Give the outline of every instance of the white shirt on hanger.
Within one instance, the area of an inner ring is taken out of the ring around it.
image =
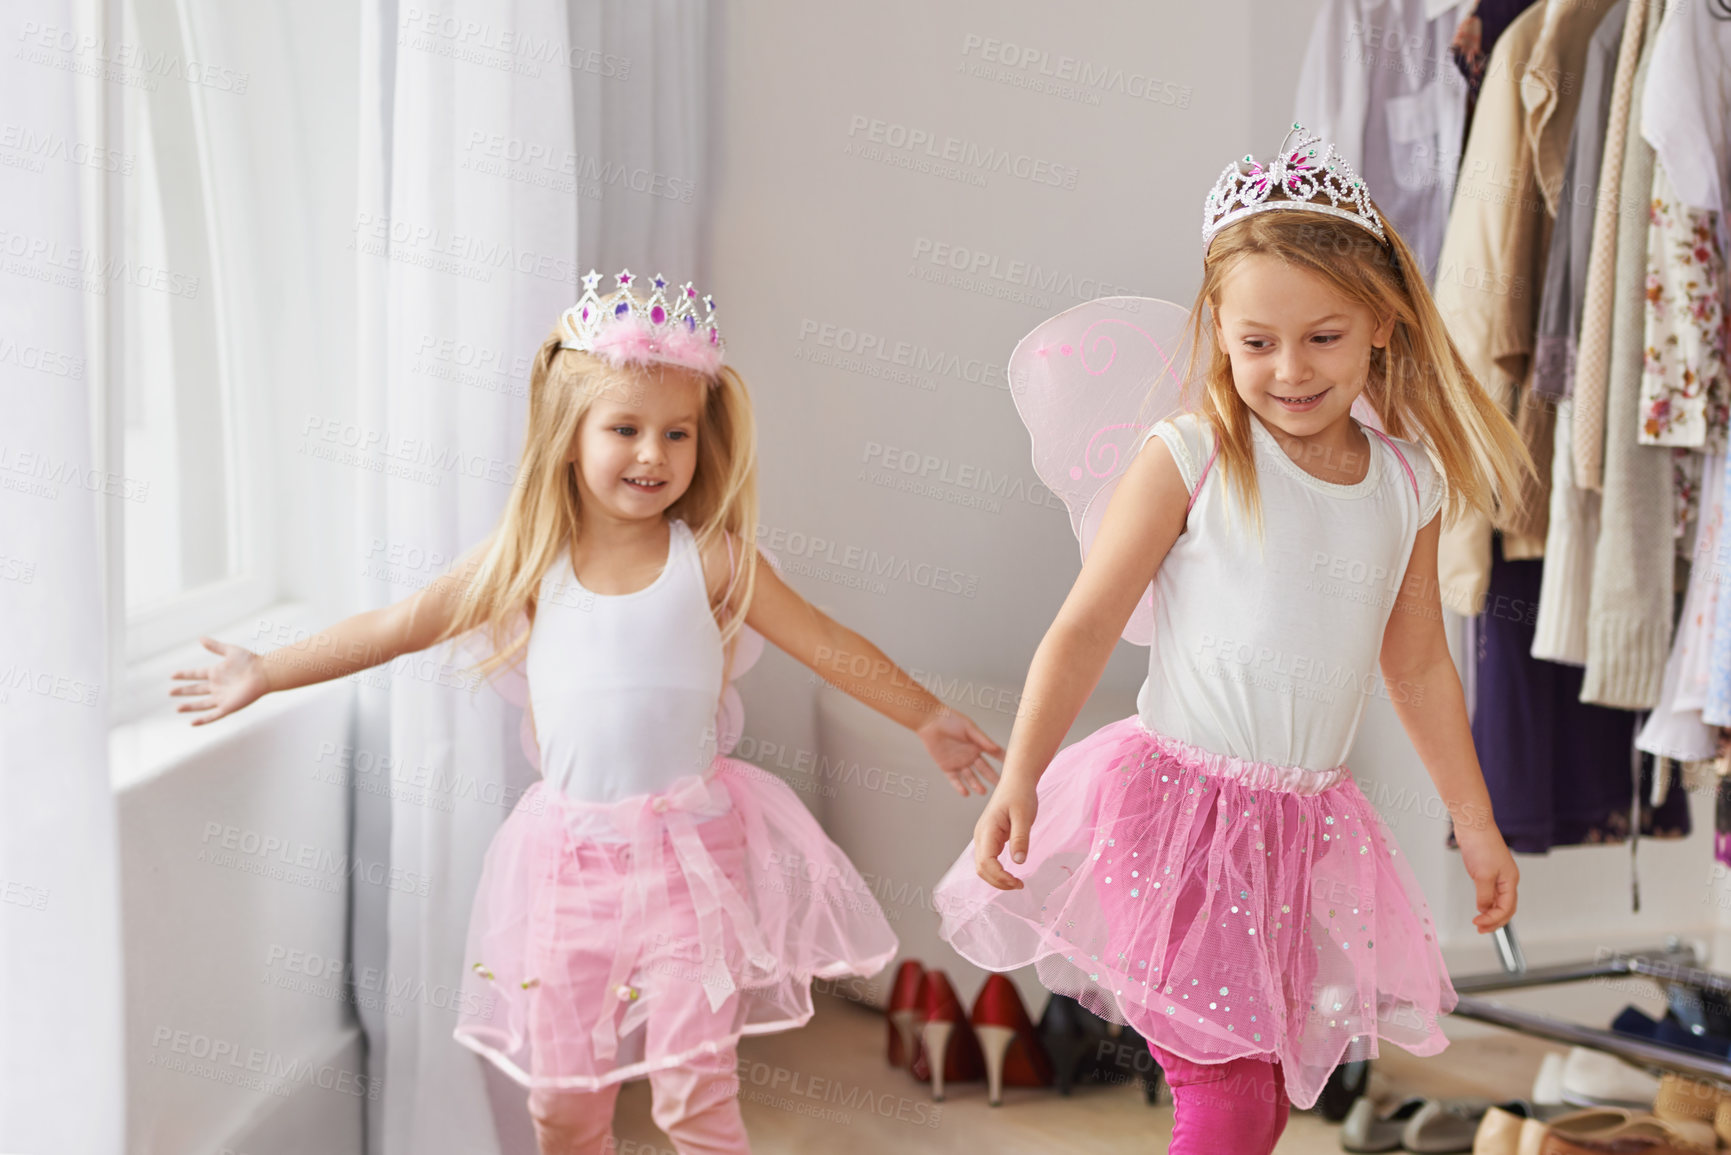
[[[1726,193],[1731,192],[1731,6],[1723,0],[1690,0],[1669,4],[1657,36],[1643,96],[1641,134],[1652,147],[1679,197],[1690,206],[1723,214],[1731,209]]]
[[[1460,18],[1460,0],[1328,0],[1318,15],[1302,67],[1295,100],[1295,120],[1333,144],[1365,181],[1373,198],[1417,255],[1428,279],[1433,275],[1440,252],[1457,173],[1465,127],[1466,85],[1448,50]]]

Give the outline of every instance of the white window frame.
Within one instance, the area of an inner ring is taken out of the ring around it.
[[[169,672],[204,653],[196,641],[274,603],[278,594],[274,533],[270,532],[268,466],[273,454],[264,419],[267,408],[253,381],[236,372],[230,309],[228,247],[211,167],[214,160],[201,86],[191,85],[187,93],[200,170],[209,265],[204,271],[216,321],[216,356],[223,404],[230,576],[127,613],[124,503],[119,497],[100,504],[106,596],[111,725],[120,726],[149,714],[172,713],[175,703],[167,695]],[[96,456],[110,475],[124,477],[126,350],[124,294],[112,291],[87,298],[87,364],[93,367],[92,406]],[[128,185],[138,177],[90,169],[84,172],[84,244],[103,264],[125,257],[125,198],[137,192]],[[123,86],[94,77],[80,77],[81,129],[116,155],[126,155]],[[108,44],[124,43],[123,0],[77,0],[77,19]],[[187,0],[157,0],[174,7],[182,59],[202,59]]]

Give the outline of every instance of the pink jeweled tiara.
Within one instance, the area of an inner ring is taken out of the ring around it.
[[[1387,238],[1380,216],[1371,204],[1365,184],[1331,144],[1325,146],[1320,137],[1294,122],[1277,154],[1265,168],[1250,156],[1228,165],[1206,199],[1202,235],[1206,251],[1214,236],[1227,225],[1251,215],[1269,210],[1299,210],[1329,215],[1355,222],[1386,243]]]
[[[665,278],[658,274],[649,281],[650,294],[640,298],[632,287],[637,278],[626,269],[615,276],[606,295],[596,293],[602,276],[592,269],[583,279],[584,292],[579,301],[561,316],[562,347],[596,355],[617,367],[655,362],[677,365],[713,376],[722,364],[725,348],[714,319],[715,301],[710,295],[700,297],[688,281],[670,294]]]

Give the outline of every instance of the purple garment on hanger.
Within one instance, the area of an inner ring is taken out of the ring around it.
[[[1537,0],[1479,0],[1474,13],[1481,23],[1480,52],[1476,69],[1469,66],[1468,61],[1456,51],[1453,55],[1457,68],[1466,79],[1468,88],[1467,107],[1467,120],[1469,128],[1486,67],[1496,42],[1514,20]],[[1524,68],[1526,62],[1522,61],[1516,65]]]
[[[1715,858],[1720,863],[1731,866],[1731,778],[1721,777],[1717,779],[1715,798]]]
[[[1481,41],[1483,54],[1488,58],[1497,41],[1518,16],[1531,7],[1537,0],[1480,0],[1475,10],[1481,22]]]
[[[1486,608],[1477,620],[1476,709],[1471,728],[1498,825],[1512,851],[1543,854],[1551,847],[1624,841],[1628,836],[1635,783],[1632,765],[1636,713],[1579,702],[1583,669],[1531,657],[1543,561],[1508,561],[1502,557],[1500,534],[1495,536]],[[1668,834],[1677,821],[1670,797],[1657,815],[1642,814],[1642,834],[1656,825],[1659,835]],[[1686,797],[1673,790],[1683,808],[1681,826],[1687,830]]]

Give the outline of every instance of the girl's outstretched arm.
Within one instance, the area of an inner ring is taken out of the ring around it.
[[[1023,884],[998,861],[1007,844],[1016,863],[1024,861],[1035,813],[1037,783],[1098,681],[1132,611],[1184,527],[1189,494],[1169,448],[1159,437],[1152,437],[1132,461],[1111,500],[1081,572],[1031,661],[1000,784],[976,825],[974,840],[976,869],[982,879],[1001,889],[1018,889]]]
[[[1380,659],[1385,688],[1405,729],[1451,817],[1464,864],[1475,885],[1478,912],[1473,921],[1480,933],[1488,933],[1506,924],[1515,911],[1519,871],[1495,823],[1488,791],[1477,759],[1458,674],[1446,642],[1437,577],[1437,551],[1442,516],[1437,516],[1419,532],[1383,638]]]
[[[746,623],[761,635],[839,689],[915,732],[960,795],[985,794],[998,775],[984,755],[1003,756],[1003,750],[967,717],[952,710],[918,683],[867,639],[828,617],[784,583],[769,563],[760,561]]]
[[[238,645],[203,636],[198,641],[220,659],[215,665],[176,671],[171,696],[192,697],[176,711],[200,715],[192,719],[193,726],[208,724],[245,707],[265,694],[346,676],[431,646],[452,619],[480,559],[475,550],[420,591],[392,605],[350,616],[310,639],[283,646],[262,656]]]

